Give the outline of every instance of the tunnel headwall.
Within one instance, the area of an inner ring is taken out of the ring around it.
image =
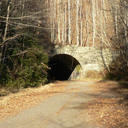
[[[51,57],[59,54],[64,54],[69,55],[76,59],[80,64],[81,66],[81,70],[79,75],[80,76],[76,78],[78,79],[87,77],[86,76],[86,73],[89,71],[95,71],[100,72],[104,70],[105,69],[107,69],[109,64],[111,63],[113,56],[109,50],[110,49],[97,49],[92,47],[88,47],[72,46],[68,45],[64,46],[56,45],[55,47],[55,51],[51,56]],[[74,78],[71,75],[71,79],[75,79],[75,77],[73,74]]]

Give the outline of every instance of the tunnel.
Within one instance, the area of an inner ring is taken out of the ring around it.
[[[49,61],[48,66],[49,64],[50,70],[48,72],[49,76],[48,74],[48,79],[51,80],[59,80],[61,81],[68,80],[70,76],[78,64],[79,65],[81,64],[73,57],[69,55],[65,54],[59,54],[57,55],[56,55],[50,58]]]

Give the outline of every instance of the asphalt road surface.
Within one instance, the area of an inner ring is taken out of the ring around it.
[[[13,117],[10,117],[5,120],[0,122],[0,128],[98,128],[98,127],[92,124],[88,124],[85,120],[86,119],[81,118],[80,115],[82,112],[82,108],[80,108],[80,105],[83,104],[87,103],[89,101],[94,99],[96,97],[94,97],[85,93],[92,89],[90,87],[93,82],[75,81],[69,81],[67,86],[65,86],[66,90],[65,92],[60,92],[48,98],[41,103],[31,109],[25,110],[17,115]],[[88,118],[88,116],[85,117]]]

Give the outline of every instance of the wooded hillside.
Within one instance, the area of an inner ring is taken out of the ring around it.
[[[75,44],[83,46],[90,46],[99,47],[99,46],[102,42],[105,47],[111,47],[111,41],[116,37],[117,41],[118,39],[123,37],[119,37],[120,33],[124,32],[126,37],[127,33],[127,22],[127,6],[127,0],[118,0],[114,1],[108,0],[72,0],[74,1],[68,0],[47,0],[46,4],[49,8],[49,23],[51,30],[51,42],[65,44]],[[122,29],[123,27],[124,31]]]
[[[32,87],[40,85],[41,83],[45,83],[47,80],[47,71],[46,65],[48,61],[48,57],[46,53],[44,51],[42,45],[46,37],[44,36],[47,35],[48,37],[48,27],[46,27],[46,23],[44,22],[45,16],[45,9],[43,5],[43,0],[35,0],[37,1],[31,0],[4,0],[0,1],[0,86],[4,87],[5,86],[9,87],[10,88],[18,88],[31,86]],[[40,39],[41,34],[44,35]]]
[[[101,40],[108,45],[109,45],[109,41],[108,37],[112,36],[114,32],[113,19],[113,17],[111,11],[111,4],[109,0],[85,0],[87,1],[79,0],[73,0],[75,1],[67,0],[48,0],[47,2],[49,7],[50,7],[49,21],[51,28],[51,41],[55,43],[70,44],[75,44],[83,46],[98,46]]]
[[[127,54],[128,36],[128,0],[114,0],[116,1],[108,0],[35,0],[1,0],[0,3],[0,77],[1,82],[5,84],[16,79],[18,79],[22,76],[23,77],[25,72],[28,73],[26,77],[31,77],[31,80],[24,84],[30,84],[32,80],[34,82],[32,75],[35,75],[36,80],[39,81],[47,77],[47,72],[44,66],[48,62],[47,55],[43,52],[43,48],[39,49],[44,45],[48,53],[49,51],[48,47],[52,44],[66,44],[70,45],[71,44],[81,46],[85,46],[103,48],[118,49],[123,51],[120,57],[123,57],[123,60],[118,71],[127,69],[127,62],[128,58]],[[21,83],[26,82],[24,77]],[[116,59],[114,63],[117,64],[117,60]],[[38,74],[34,74],[36,69],[37,73]],[[28,71],[28,67],[32,67]],[[31,75],[29,74],[31,69]],[[118,60],[120,63],[120,58]],[[43,65],[41,66],[41,62]]]

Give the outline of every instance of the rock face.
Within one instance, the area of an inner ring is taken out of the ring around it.
[[[113,56],[116,56],[116,53],[115,55],[111,53],[108,49],[99,49],[91,47],[86,47],[74,46],[70,45],[72,46],[66,45],[68,46],[62,46],[56,45],[55,48],[55,53],[50,56],[53,57],[56,55],[70,55],[71,59],[74,58],[78,61],[78,64],[76,65],[80,65],[81,69],[80,71],[80,68],[79,68],[72,70],[74,71],[72,76],[70,78],[72,79],[81,78],[85,77],[87,72],[90,71],[94,71],[99,72],[103,71],[103,70],[108,68],[108,66],[112,61]],[[64,63],[64,60],[66,65],[66,60],[63,59],[63,57],[59,60],[61,61],[61,59]],[[70,68],[72,68],[71,65]]]

